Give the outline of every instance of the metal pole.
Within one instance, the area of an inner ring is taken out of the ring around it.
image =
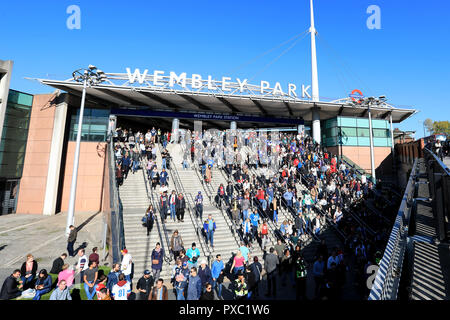
[[[396,164],[395,157],[394,139],[393,125],[392,120],[392,113],[390,113],[390,126],[391,140],[391,144],[392,160],[393,166],[394,168]]]
[[[66,229],[66,236],[68,237],[70,230],[70,225],[74,225],[74,213],[76,196],[77,178],[78,169],[79,161],[80,148],[83,117],[85,101],[86,90],[88,74],[86,70],[84,73],[84,79],[82,96],[81,103],[78,125],[77,139],[76,143],[76,147],[74,159],[71,187],[69,205],[67,218]]]
[[[372,182],[376,183],[375,167],[374,163],[374,159],[373,140],[372,123],[370,107],[370,102],[368,107],[369,123],[369,127],[370,145],[370,149],[371,167],[371,174],[374,181]]]

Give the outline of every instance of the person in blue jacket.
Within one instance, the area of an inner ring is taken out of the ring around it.
[[[216,224],[214,218],[213,220],[211,213],[210,215],[209,213],[208,218],[204,223],[203,226],[207,239],[210,243],[211,247],[214,248],[213,241],[213,236],[216,229]]]
[[[197,273],[197,268],[193,267],[192,266],[190,273],[189,279],[188,281],[187,296],[186,300],[199,300],[200,297],[202,292],[202,287],[201,280]]]
[[[198,260],[200,256],[200,252],[198,248],[196,246],[195,242],[193,242],[191,248],[188,249],[186,253],[186,256],[189,258],[188,263],[189,268],[196,267],[197,267]]]
[[[34,300],[40,300],[41,296],[51,291],[52,284],[52,280],[51,276],[47,273],[46,269],[42,269],[39,273],[35,286],[36,294],[33,299]]]
[[[182,267],[178,274],[175,275],[175,287],[177,295],[177,300],[185,300],[186,296],[185,292],[188,285],[188,280],[190,272],[188,268],[188,266],[187,262],[182,262]]]
[[[218,254],[216,256],[216,260],[213,262],[211,270],[212,282],[213,290],[217,287],[217,294],[219,299],[221,299],[222,293],[222,286],[224,275],[223,268],[224,270],[224,264],[222,260],[221,261],[221,256],[222,255]]]

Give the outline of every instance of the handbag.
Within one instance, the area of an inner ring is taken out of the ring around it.
[[[157,259],[152,259],[152,264],[155,265],[159,264],[159,260]]]

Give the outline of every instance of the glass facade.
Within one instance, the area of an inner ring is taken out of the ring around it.
[[[33,100],[33,96],[25,93],[19,92],[14,90],[10,90],[9,93],[3,128],[2,137],[0,144],[0,178],[15,179],[20,178],[22,175],[25,154],[28,135],[28,131],[31,113],[31,108]]]
[[[101,142],[106,140],[109,121],[110,109],[103,109],[85,108],[83,118],[81,141]],[[71,109],[70,120],[69,141],[76,141],[77,136],[78,132],[78,125],[80,108],[75,109]]]
[[[350,117],[337,117],[335,118],[324,121],[325,130],[322,131],[322,140],[325,146],[329,147],[342,145],[345,146],[370,146],[369,119]],[[374,119],[372,120],[373,142],[375,147],[391,147],[391,139],[390,135],[389,124],[387,120]]]

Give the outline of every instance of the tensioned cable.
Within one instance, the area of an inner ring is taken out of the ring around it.
[[[256,77],[256,76],[265,71],[268,67],[274,63],[285,54],[289,51],[300,41],[307,35],[309,30],[308,31],[304,33],[302,37],[297,39],[291,46],[286,49],[279,55],[265,66],[264,68],[259,71],[252,77],[248,80],[250,81]]]
[[[336,50],[334,50],[332,46],[322,37],[318,34],[317,33],[317,38],[323,43],[327,46],[337,59],[336,59],[338,63],[339,61],[341,65],[349,74],[349,75],[354,77],[363,87],[369,91],[369,93],[373,95],[373,92],[369,86],[365,84],[365,83],[362,79],[358,77],[358,75],[354,72],[352,70],[349,66]]]
[[[307,30],[302,33],[300,33],[294,36],[280,44],[260,54],[254,58],[251,59],[246,62],[245,62],[229,72],[229,74],[232,74],[241,69],[247,66],[266,55],[275,50],[285,45],[299,37],[303,36],[304,34],[309,32],[309,30]]]

